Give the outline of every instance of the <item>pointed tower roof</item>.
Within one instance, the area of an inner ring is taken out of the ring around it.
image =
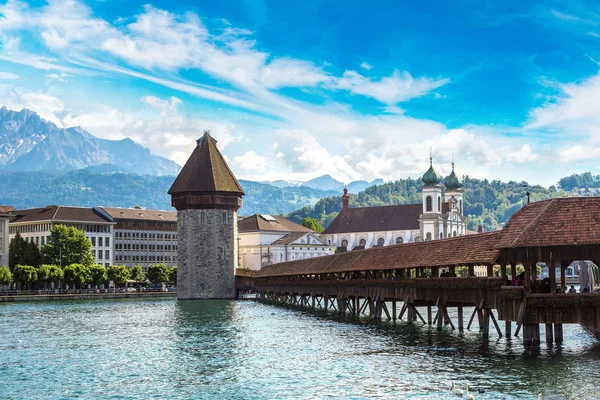
[[[429,168],[423,176],[422,178],[422,182],[423,182],[425,186],[433,186],[437,185],[441,182],[442,178],[440,174],[433,168],[432,163],[432,158],[430,155],[430,166]]]
[[[452,191],[454,190],[458,190],[462,187],[462,183],[455,173],[454,168],[454,162],[452,162],[452,171],[450,175],[445,179],[445,185],[447,189]]]
[[[243,190],[218,149],[216,145],[216,140],[206,131],[202,137],[197,140],[197,145],[190,157],[175,180],[168,192],[172,197],[172,204],[176,209],[199,208],[231,208],[224,204],[220,204],[226,199],[230,207],[234,198],[239,198],[239,204],[236,209],[241,205],[241,196],[245,194]]]

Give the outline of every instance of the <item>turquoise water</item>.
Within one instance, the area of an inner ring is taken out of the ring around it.
[[[389,399],[457,399],[447,391],[452,381],[462,388],[469,382],[476,399],[536,399],[541,392],[545,399],[600,399],[600,345],[579,326],[565,326],[565,345],[548,348],[544,343],[537,351],[526,351],[517,338],[510,341],[493,337],[485,341],[475,332],[439,332],[426,326],[346,320],[322,314],[277,307],[249,301],[215,301],[177,302],[173,300],[134,300],[0,304],[0,399]]]

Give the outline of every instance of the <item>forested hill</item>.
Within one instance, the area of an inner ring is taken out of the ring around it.
[[[468,217],[468,228],[474,230],[481,224],[485,230],[494,230],[500,225],[506,223],[513,214],[527,202],[526,193],[528,189],[531,193],[531,201],[537,201],[557,197],[566,197],[580,195],[577,187],[573,186],[567,191],[555,187],[545,188],[539,185],[527,187],[525,182],[507,182],[482,180],[465,177],[463,181],[464,201],[464,212]],[[408,178],[371,187],[355,195],[350,194],[350,207],[362,207],[421,203],[422,199],[421,194],[422,181]],[[299,223],[306,217],[311,217],[320,221],[326,228],[341,210],[341,196],[334,196],[321,199],[312,207],[305,207],[288,214],[287,218]],[[577,175],[568,178],[575,181],[582,176]]]

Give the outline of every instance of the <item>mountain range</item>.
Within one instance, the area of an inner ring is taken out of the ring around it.
[[[100,139],[79,127],[73,127],[65,129],[59,128],[54,124],[43,119],[35,112],[25,109],[18,112],[2,107],[0,111],[0,170],[17,172],[38,171],[57,173],[87,168],[91,170],[132,173],[144,175],[167,176],[177,175],[181,167],[174,162],[163,157],[152,155],[149,150],[129,139],[115,140]]]
[[[339,181],[327,174],[326,174],[304,182],[300,181],[288,180],[262,181],[258,183],[268,184],[279,188],[298,187],[302,186],[325,191],[334,191],[341,192],[346,187],[350,193],[358,193],[371,186],[383,184],[384,183],[383,179],[376,179],[370,182],[363,180],[352,181],[346,185],[343,182]]]

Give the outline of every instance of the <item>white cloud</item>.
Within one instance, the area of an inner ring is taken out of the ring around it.
[[[364,63],[361,63],[360,67],[366,70],[371,70],[372,68],[372,66],[366,62],[362,62]]]
[[[559,161],[566,163],[574,163],[587,161],[592,160],[598,160],[600,157],[600,147],[585,147],[581,145],[576,145],[569,148],[561,150],[559,153]]]
[[[264,173],[268,171],[269,165],[268,159],[266,157],[257,155],[254,151],[250,150],[239,156],[234,157],[234,164],[242,170],[241,172],[242,174],[253,173]]]
[[[4,72],[0,72],[0,80],[16,80],[20,78],[19,75],[14,74],[12,73]]]
[[[162,111],[170,110],[174,110],[183,102],[179,98],[172,96],[168,100],[164,100],[154,96],[143,96],[140,100],[154,108],[164,110]]]
[[[537,154],[535,154],[529,144],[524,144],[519,150],[511,152],[506,155],[506,160],[510,161],[517,164],[531,162],[537,160]]]
[[[448,83],[449,79],[414,78],[407,72],[402,72],[395,70],[391,76],[381,78],[379,81],[374,81],[354,71],[345,71],[341,78],[334,79],[329,88],[340,90],[347,90],[354,94],[358,94],[375,98],[383,103],[391,105],[425,95],[432,90]]]

